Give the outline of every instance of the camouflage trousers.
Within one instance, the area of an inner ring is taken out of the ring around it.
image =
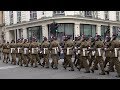
[[[12,57],[11,64],[14,63],[15,66],[16,64],[16,54],[15,53],[11,53],[11,59]]]
[[[9,53],[3,53],[4,59],[3,57],[3,62],[7,61],[6,62],[7,64],[8,60],[8,59],[11,59],[9,57]]]

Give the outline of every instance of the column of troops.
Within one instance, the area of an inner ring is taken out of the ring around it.
[[[117,73],[117,77],[120,77],[120,62],[118,58],[119,57],[120,43],[118,39],[117,40],[117,35],[114,35],[111,37],[108,36],[104,41],[102,40],[100,35],[96,35],[98,36],[87,38],[89,37],[83,36],[79,36],[74,38],[76,39],[73,41],[70,36],[66,36],[63,41],[64,42],[59,43],[56,37],[51,38],[50,42],[45,36],[42,43],[38,43],[36,39],[34,38],[32,38],[32,40],[23,39],[25,40],[20,39],[19,38],[15,44],[15,41],[13,39],[10,44],[8,41],[7,44],[4,40],[4,43],[0,45],[1,49],[2,48],[3,57],[3,62],[5,63],[12,62],[10,63],[14,65],[18,64],[18,65],[27,67],[30,65],[34,67],[36,67],[39,65],[43,66],[44,67],[49,68],[50,66],[54,69],[58,69],[58,61],[60,58],[60,54],[62,54],[63,52],[64,57],[64,61],[62,64],[64,69],[67,69],[67,67],[71,67],[72,68],[68,71],[74,71],[75,67],[76,68],[80,71],[82,67],[83,68],[85,69],[85,73],[90,73],[90,72],[94,73],[94,71],[99,69],[99,65],[100,67],[100,71],[102,71],[98,74],[102,75],[109,74],[109,72],[113,72],[116,71]],[[51,64],[49,61],[49,60],[51,56],[52,60]],[[73,58],[71,57],[74,57],[74,61],[72,63]],[[43,58],[43,61],[40,60]]]

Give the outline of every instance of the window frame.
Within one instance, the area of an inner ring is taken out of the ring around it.
[[[30,20],[36,20],[37,18],[37,11],[30,11]]]
[[[116,21],[119,21],[120,20],[120,16],[119,18],[120,14],[119,11],[116,11]]]
[[[21,21],[21,11],[17,11],[17,23],[20,23]]]
[[[13,18],[14,20],[13,15],[13,11],[9,11],[9,15],[10,21],[10,25],[12,25],[14,21]]]
[[[105,19],[105,20],[109,20],[109,11],[104,11]]]

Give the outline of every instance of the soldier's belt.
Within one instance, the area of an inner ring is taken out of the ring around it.
[[[18,49],[18,53],[20,53],[20,49],[22,48],[16,48]]]
[[[38,48],[32,48],[32,54],[36,53],[35,52],[36,49],[38,52]]]
[[[101,56],[102,56],[101,53],[101,48],[97,48],[98,52],[98,55]]]
[[[70,53],[70,49],[73,49],[71,48],[67,48],[67,55],[71,54]]]
[[[49,49],[47,48],[43,48],[43,54],[47,54],[44,52]]]
[[[95,55],[95,51],[92,51],[92,55],[94,56]]]
[[[117,52],[119,48],[114,48],[115,52],[115,57],[119,57],[118,56]]]
[[[29,48],[24,48],[24,54],[26,54],[28,49]]]
[[[55,47],[51,49],[55,50],[55,54],[57,54],[57,47]]]
[[[88,49],[86,48],[81,49],[83,50],[83,56],[85,56],[85,51]]]
[[[11,53],[14,53],[12,52],[16,49],[15,48],[11,48]]]

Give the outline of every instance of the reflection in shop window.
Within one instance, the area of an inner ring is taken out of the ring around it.
[[[74,39],[74,24],[59,24],[59,26],[57,30],[57,32],[55,32],[57,36],[57,37],[60,42],[63,38],[63,36],[67,35],[71,35],[71,38]],[[52,37],[53,33],[50,32],[50,28],[49,31],[49,40],[51,35]],[[55,34],[54,34],[54,35],[55,35]]]
[[[80,35],[83,36],[81,35],[86,35],[88,37],[92,37],[90,36],[95,37],[96,33],[96,25],[92,25],[82,24],[80,26]]]
[[[113,26],[113,34],[114,34],[118,35],[118,39],[120,39],[120,28],[115,26]]]
[[[108,29],[108,26],[106,26],[102,25],[101,28],[101,36],[103,40],[105,39],[106,35],[107,34],[105,34]]]
[[[35,27],[31,27],[27,28],[28,38],[29,39],[31,40],[33,37],[37,39],[38,42],[42,42],[42,27],[41,26],[37,26]]]

